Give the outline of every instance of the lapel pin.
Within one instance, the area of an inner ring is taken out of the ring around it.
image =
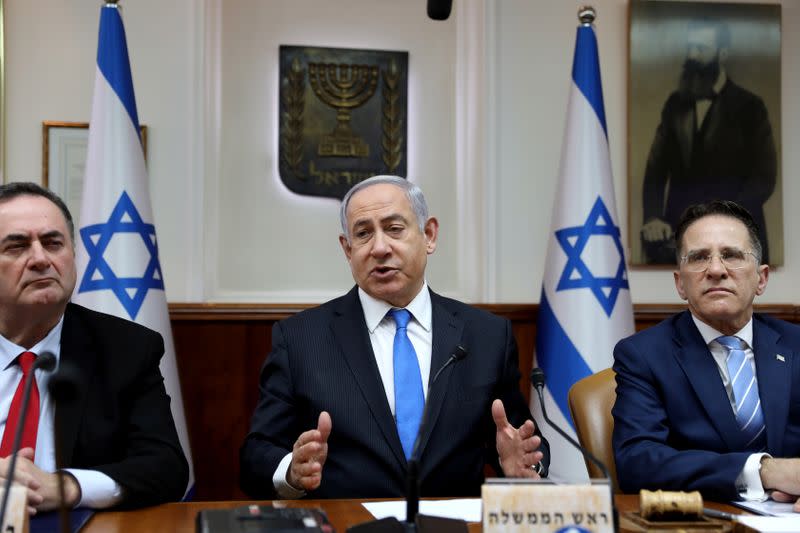
[[[780,354],[776,354],[776,359],[781,362],[785,362],[785,358],[784,356]]]

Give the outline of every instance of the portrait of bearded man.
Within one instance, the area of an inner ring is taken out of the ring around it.
[[[630,169],[642,176],[640,225],[632,226],[632,239],[640,248],[640,254],[632,253],[634,264],[671,264],[675,258],[674,235],[675,226],[682,213],[688,206],[717,199],[733,200],[746,208],[754,216],[764,248],[763,262],[773,264],[774,255],[782,257],[782,250],[774,254],[768,236],[764,205],[778,189],[778,153],[768,110],[763,98],[749,90],[750,80],[743,76],[741,80],[728,68],[731,61],[731,29],[726,18],[705,16],[689,19],[685,32],[685,53],[676,87],[661,108],[659,121],[652,139],[643,167]],[[630,118],[633,130],[637,117],[632,110]],[[638,141],[635,134],[631,132],[631,147]],[[638,208],[632,195],[632,211]],[[672,2],[659,2],[655,4],[676,4]],[[642,2],[634,2],[633,8]]]

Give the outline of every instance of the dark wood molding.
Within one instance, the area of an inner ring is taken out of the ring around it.
[[[226,321],[252,320],[259,321],[272,321],[284,319],[319,304],[218,303],[169,303],[170,320],[177,321],[197,320]],[[472,304],[477,307],[508,318],[513,321],[537,320],[539,304],[482,304]],[[662,320],[685,309],[685,304],[659,303],[634,304],[635,319],[650,322]],[[800,322],[800,306],[792,304],[756,304],[755,308],[756,312],[769,314],[778,318],[792,322]]]

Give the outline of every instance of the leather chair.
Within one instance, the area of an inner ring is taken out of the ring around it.
[[[577,381],[570,389],[568,395],[568,401],[571,414],[580,443],[607,466],[615,492],[619,493],[612,442],[613,420],[611,413],[616,397],[615,371],[609,368]],[[602,478],[605,476],[596,465],[587,459],[586,463],[590,478]]]

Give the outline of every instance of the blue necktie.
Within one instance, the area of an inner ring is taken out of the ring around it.
[[[419,427],[424,406],[424,397],[419,365],[416,353],[407,333],[407,326],[411,316],[410,312],[405,309],[394,309],[390,312],[396,324],[396,330],[393,346],[393,358],[396,420],[398,432],[406,458],[410,458]]]
[[[734,336],[723,336],[715,339],[728,350],[727,365],[736,406],[736,419],[747,440],[746,448],[759,450],[763,447],[764,419],[760,404],[759,392],[752,365],[745,357],[745,343],[740,339]]]

